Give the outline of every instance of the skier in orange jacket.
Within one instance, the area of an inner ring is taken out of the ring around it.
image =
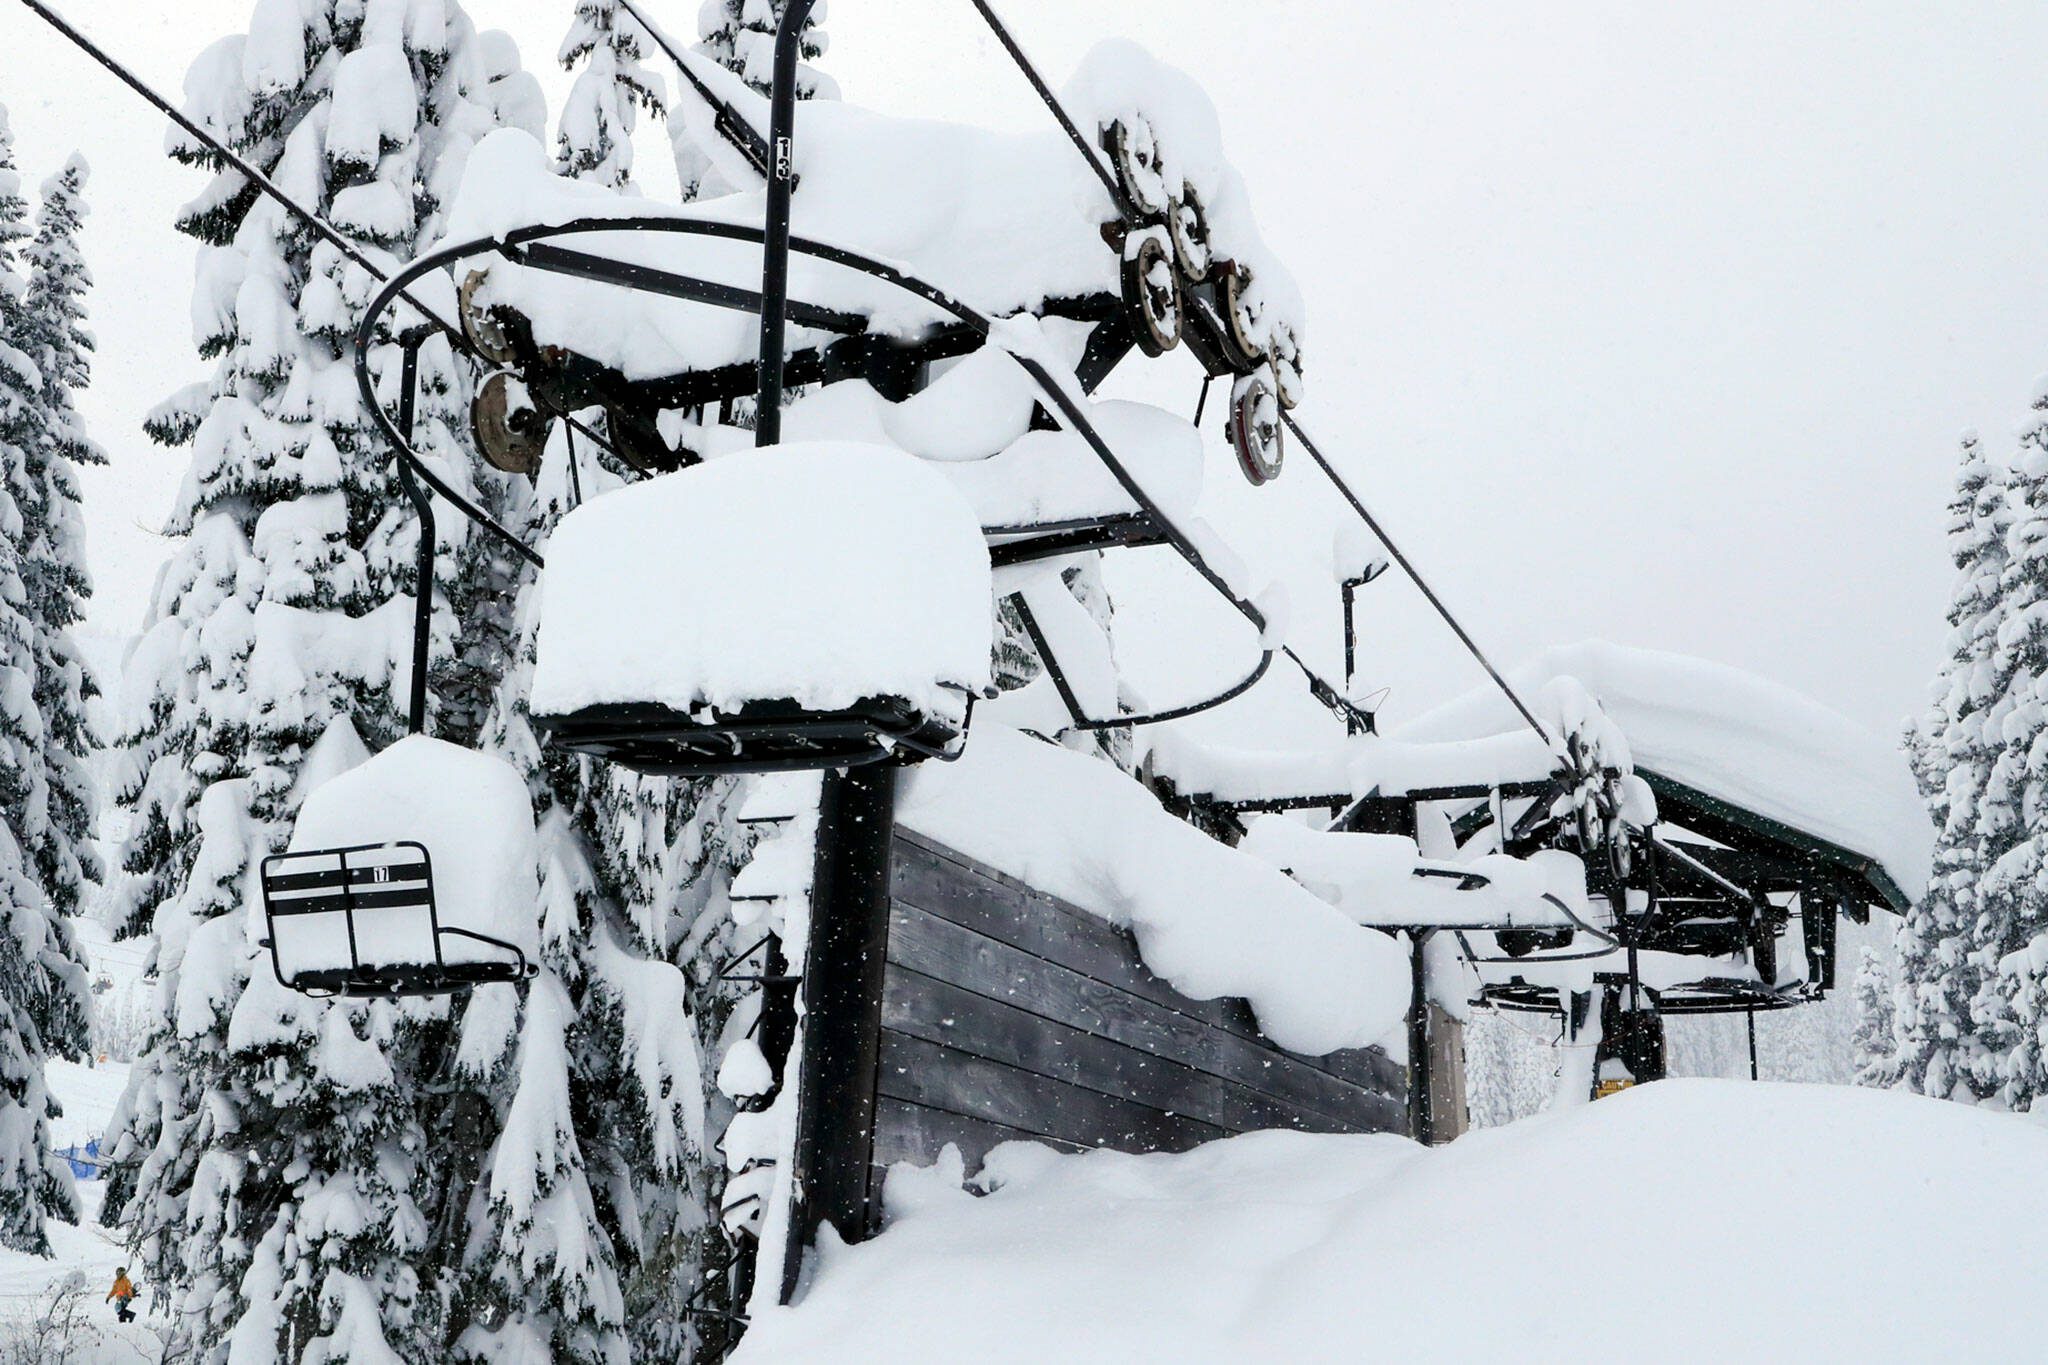
[[[106,1300],[116,1301],[117,1321],[126,1323],[134,1320],[132,1302],[136,1291],[127,1276],[125,1266],[117,1269],[115,1280]]]

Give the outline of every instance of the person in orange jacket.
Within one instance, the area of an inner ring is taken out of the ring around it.
[[[134,1320],[132,1302],[136,1291],[127,1276],[125,1267],[117,1268],[116,1277],[106,1300],[116,1302],[117,1322],[126,1323]]]

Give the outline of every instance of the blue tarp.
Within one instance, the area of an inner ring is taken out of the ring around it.
[[[76,1145],[58,1150],[57,1154],[70,1164],[74,1178],[80,1180],[94,1180],[100,1178],[101,1168],[98,1158],[100,1150],[99,1140],[94,1138],[81,1147]]]

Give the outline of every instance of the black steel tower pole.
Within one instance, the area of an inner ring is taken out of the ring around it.
[[[418,520],[419,541],[416,552],[416,594],[408,711],[408,733],[421,735],[425,728],[428,661],[432,624],[436,526],[431,497],[414,475],[409,461],[400,460],[396,466],[403,491],[414,507]],[[413,436],[418,384],[418,352],[426,333],[415,331],[403,341],[398,424],[408,447]]]
[[[791,206],[794,177],[795,80],[802,33],[817,0],[789,0],[777,29],[772,70],[770,152],[765,221],[756,429],[756,447],[779,442],[783,382]]]
[[[805,1252],[826,1222],[847,1242],[865,1241],[879,1226],[878,1186],[870,1188],[882,1010],[891,909],[890,894],[897,765],[883,761],[830,772],[823,778],[809,931],[803,973],[804,1028],[799,1071],[795,1195],[784,1262],[783,1303],[795,1293]]]
[[[1410,930],[1411,980],[1411,998],[1407,1024],[1409,1058],[1411,1135],[1417,1142],[1429,1145],[1435,1142],[1434,1082],[1429,1025],[1426,965],[1426,944],[1434,931],[1419,927]]]

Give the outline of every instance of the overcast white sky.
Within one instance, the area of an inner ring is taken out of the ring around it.
[[[1096,37],[1131,35],[1209,86],[1269,239],[1303,279],[1310,301],[1306,421],[1503,662],[1547,643],[1594,635],[1710,656],[1780,678],[1883,730],[1916,706],[1940,652],[1947,572],[1938,531],[1956,434],[1976,425],[2002,450],[2048,360],[2048,126],[2034,69],[2048,45],[2048,6],[1911,3],[1362,3],[1358,0],[1011,0],[1016,30],[1057,83]],[[17,6],[0,3],[0,87],[32,182],[77,145],[97,169],[86,249],[101,284],[92,304],[102,348],[88,414],[114,465],[87,480],[99,631],[133,630],[166,544],[154,535],[184,465],[140,436],[141,413],[201,370],[188,341],[190,248],[168,225],[196,177],[161,160],[161,121]],[[886,109],[1025,126],[1038,114],[963,0],[837,0],[826,66],[851,98]],[[1299,458],[1278,485],[1253,495],[1220,460],[1210,471],[1218,524],[1294,585],[1296,636],[1335,664],[1327,491]],[[247,18],[240,0],[67,0],[65,11],[163,88],[175,90],[193,53]],[[1387,579],[1367,613],[1368,671],[1394,686],[1391,712],[1407,714],[1478,676],[1407,588]],[[568,0],[476,0],[473,16],[513,31],[555,100],[565,85],[550,63]],[[1151,564],[1120,575],[1134,637],[1166,635],[1184,607]],[[1196,381],[1185,360],[1124,381],[1125,391],[1188,407]],[[699,0],[650,0],[674,32],[690,31]],[[642,139],[649,189],[670,183],[658,139]],[[1184,659],[1218,678],[1236,661],[1218,644]]]

